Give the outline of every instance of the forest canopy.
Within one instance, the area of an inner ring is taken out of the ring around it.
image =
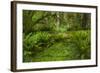
[[[91,14],[89,13],[82,13],[68,12],[64,12],[46,11],[28,10],[23,10],[23,62],[36,62],[49,61],[53,61],[70,60],[77,60],[86,59],[90,59],[91,54],[90,50],[91,51],[90,47],[91,45],[90,36],[91,38]]]

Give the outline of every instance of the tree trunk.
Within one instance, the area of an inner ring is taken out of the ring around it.
[[[85,29],[86,29],[86,27],[88,24],[88,18],[89,20],[88,16],[89,18],[88,14],[84,13],[83,15],[82,24],[82,28]]]
[[[57,19],[57,23],[56,24],[57,30],[59,30],[60,22],[60,16],[58,11],[56,14]]]

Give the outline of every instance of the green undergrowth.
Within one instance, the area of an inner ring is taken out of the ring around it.
[[[59,32],[46,32],[42,31],[34,32],[34,33],[32,32],[28,34],[24,34],[23,37],[23,49],[24,47],[23,52],[24,50],[23,54],[24,58],[23,56],[23,62],[36,62],[51,61],[62,61],[71,60],[75,60],[90,59],[90,53],[91,55],[90,48],[91,43],[90,38],[91,40],[90,35],[91,35],[89,30],[82,30],[80,31],[70,31],[58,33]]]

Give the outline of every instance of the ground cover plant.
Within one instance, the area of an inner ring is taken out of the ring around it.
[[[23,62],[36,62],[53,61],[62,61],[73,60],[77,60],[90,59],[91,57],[91,37],[91,14],[89,13],[83,13],[67,12],[63,12],[45,11],[23,10]]]

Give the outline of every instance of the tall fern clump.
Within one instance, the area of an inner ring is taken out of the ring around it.
[[[78,58],[85,59],[89,59],[91,54],[91,48],[90,50],[91,46],[91,40],[90,42],[91,38],[91,34],[89,30],[85,31],[81,31],[73,32],[72,35],[71,39],[73,44],[75,45],[76,51],[78,51]]]
[[[24,52],[24,56],[26,57],[26,62],[28,59],[27,58],[34,57],[36,53],[38,53],[44,49],[44,48],[48,46],[48,42],[50,39],[50,34],[46,32],[37,32],[35,33],[30,33],[26,36],[25,36],[23,41],[24,45],[23,43]],[[25,57],[24,59],[25,61]]]

